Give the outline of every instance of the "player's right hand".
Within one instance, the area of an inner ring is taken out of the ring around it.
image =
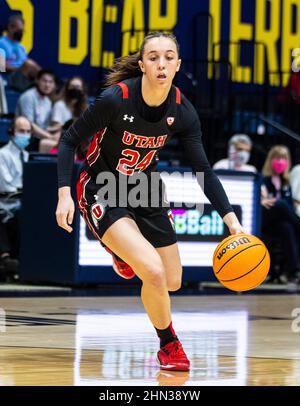
[[[57,223],[60,227],[64,229],[70,233],[74,230],[71,226],[71,225],[73,221],[75,206],[72,198],[70,194],[69,196],[67,196],[59,197],[58,203],[56,211],[56,217]]]

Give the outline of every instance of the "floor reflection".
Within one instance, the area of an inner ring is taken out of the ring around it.
[[[248,313],[242,312],[207,313],[175,313],[173,317],[173,323],[191,361],[191,369],[190,373],[160,371],[156,363],[157,341],[155,334],[145,314],[135,313],[111,314],[81,314],[77,315],[76,332],[76,348],[74,364],[74,385],[149,385],[171,386],[194,385],[245,385],[247,377],[247,364],[246,360],[248,329]]]
[[[156,379],[159,386],[184,386],[188,381],[190,377],[190,372],[186,372],[182,371],[183,372],[177,371],[159,371],[156,375]]]

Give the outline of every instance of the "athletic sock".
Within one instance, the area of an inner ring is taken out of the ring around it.
[[[175,332],[172,325],[172,321],[169,326],[165,329],[159,329],[155,328],[158,336],[160,339],[160,346],[161,348],[173,341],[174,341],[178,340]]]

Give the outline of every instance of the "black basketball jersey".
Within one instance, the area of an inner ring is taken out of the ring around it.
[[[103,171],[108,171],[116,175],[121,174],[128,177],[141,172],[148,174],[155,170],[159,150],[165,146],[169,138],[176,135],[181,138],[183,147],[194,172],[204,172],[204,193],[221,216],[233,211],[221,183],[213,171],[207,159],[203,146],[201,128],[198,115],[194,107],[178,88],[172,86],[166,100],[161,106],[155,107],[148,106],[143,100],[141,90],[141,77],[127,79],[106,89],[97,97],[96,102],[87,109],[83,114],[63,135],[60,141],[58,159],[58,187],[71,186],[74,152],[79,144],[94,135],[89,147],[84,168],[94,178]]]
[[[158,158],[158,151],[165,146],[174,129],[177,118],[177,109],[181,102],[181,94],[179,89],[174,86],[170,89],[169,102],[164,115],[159,121],[155,122],[146,121],[139,113],[136,103],[136,96],[137,82],[140,78],[136,78],[126,80],[118,84],[122,91],[122,101],[117,115],[111,123],[106,127],[99,130],[94,136],[87,153],[85,170],[94,176],[103,171],[109,171],[117,175],[120,173],[124,175],[130,176],[137,172],[143,172],[148,173],[154,170],[156,166]]]

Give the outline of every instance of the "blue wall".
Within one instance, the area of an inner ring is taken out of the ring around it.
[[[38,61],[43,66],[54,69],[59,76],[63,78],[79,74],[92,81],[101,78],[101,69],[110,66],[114,57],[134,51],[139,44],[142,37],[136,34],[128,48],[127,29],[147,31],[158,29],[173,30],[180,40],[183,58],[189,60],[196,55],[198,59],[206,59],[211,48],[208,32],[208,20],[205,16],[209,11],[213,17],[214,42],[224,41],[219,57],[228,58],[236,71],[234,81],[238,83],[255,84],[262,84],[265,79],[264,71],[267,66],[273,71],[281,70],[289,72],[291,67],[291,50],[299,46],[300,22],[300,0],[134,0],[0,0],[0,25],[4,26],[8,16],[18,9],[22,11],[26,22],[26,33],[23,43],[30,52],[30,56]],[[226,43],[229,40],[237,42],[239,57],[235,58],[234,51],[230,56]],[[254,41],[262,42],[267,51],[267,61],[259,49],[255,60]],[[278,77],[273,84],[278,86],[282,83]],[[289,74],[287,73],[283,84],[287,83]],[[205,13],[196,18],[197,13]],[[68,43],[72,49],[67,51]]]

